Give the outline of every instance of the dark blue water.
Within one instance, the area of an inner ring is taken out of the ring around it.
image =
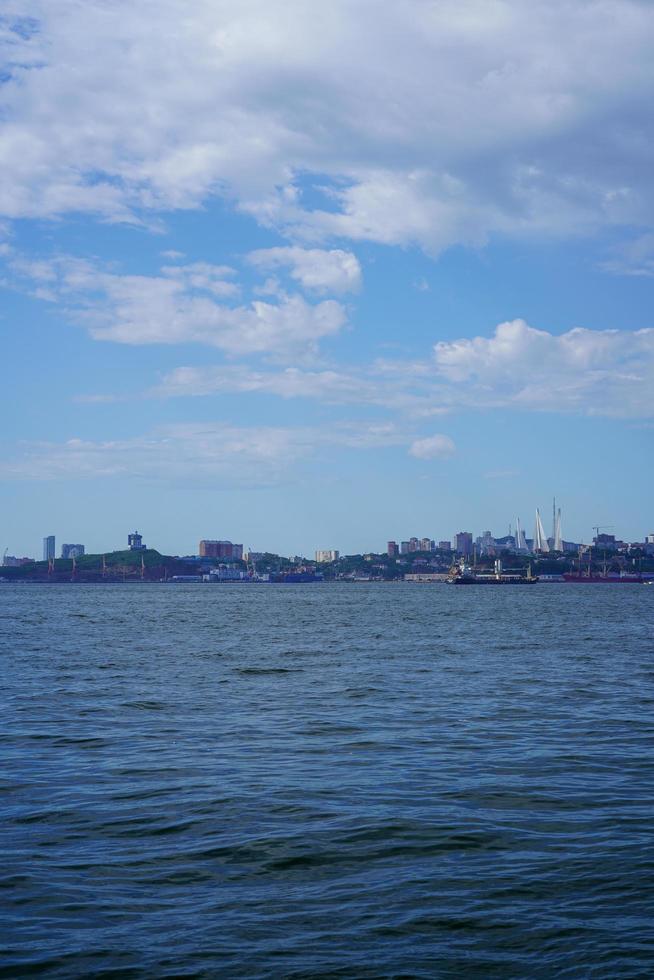
[[[554,977],[633,978],[654,976],[654,588],[559,586],[507,589],[369,584],[290,586],[0,586],[2,687],[0,900],[2,904],[0,976],[205,977]]]

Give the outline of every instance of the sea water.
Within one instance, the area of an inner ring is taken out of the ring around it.
[[[548,585],[512,589],[369,583],[304,585],[0,585],[1,709],[1,977],[554,977],[633,978],[654,976],[654,587]]]

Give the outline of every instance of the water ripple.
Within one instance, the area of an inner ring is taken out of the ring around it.
[[[623,980],[654,975],[651,909],[654,898],[654,767],[654,617],[651,590],[545,586],[513,594],[485,595],[483,590],[370,586],[299,586],[289,589],[197,586],[0,588],[2,714],[0,804],[4,849],[0,880],[3,903],[1,977],[358,977],[583,978]]]

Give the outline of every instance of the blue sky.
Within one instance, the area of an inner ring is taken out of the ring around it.
[[[379,3],[207,2],[117,3],[36,0],[29,21],[11,0],[0,26],[5,66],[0,77],[0,267],[4,405],[0,464],[1,550],[37,556],[45,533],[101,551],[121,547],[136,526],[148,544],[168,553],[194,553],[201,537],[222,537],[287,555],[334,547],[346,552],[381,550],[388,538],[450,538],[458,530],[505,532],[518,515],[530,533],[536,505],[548,515],[553,493],[563,508],[564,537],[588,541],[597,522],[634,541],[654,531],[651,497],[654,420],[654,195],[651,154],[654,14],[649,4],[629,0],[540,3],[407,0],[391,10]]]

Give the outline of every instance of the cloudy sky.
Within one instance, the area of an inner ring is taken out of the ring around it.
[[[222,537],[286,554],[335,547],[345,552],[382,549],[387,539],[414,535],[447,538],[460,529],[506,533],[517,514],[530,529],[536,505],[547,513],[554,493],[564,509],[564,537],[588,541],[597,522],[632,540],[654,530],[652,445],[654,434],[654,9],[648,0],[334,0],[194,0],[35,0],[28,4],[5,0],[0,27],[0,261],[3,406],[0,465],[3,551],[37,555],[45,533],[101,551],[120,546],[136,526],[150,545],[172,553],[193,553],[200,537]]]

